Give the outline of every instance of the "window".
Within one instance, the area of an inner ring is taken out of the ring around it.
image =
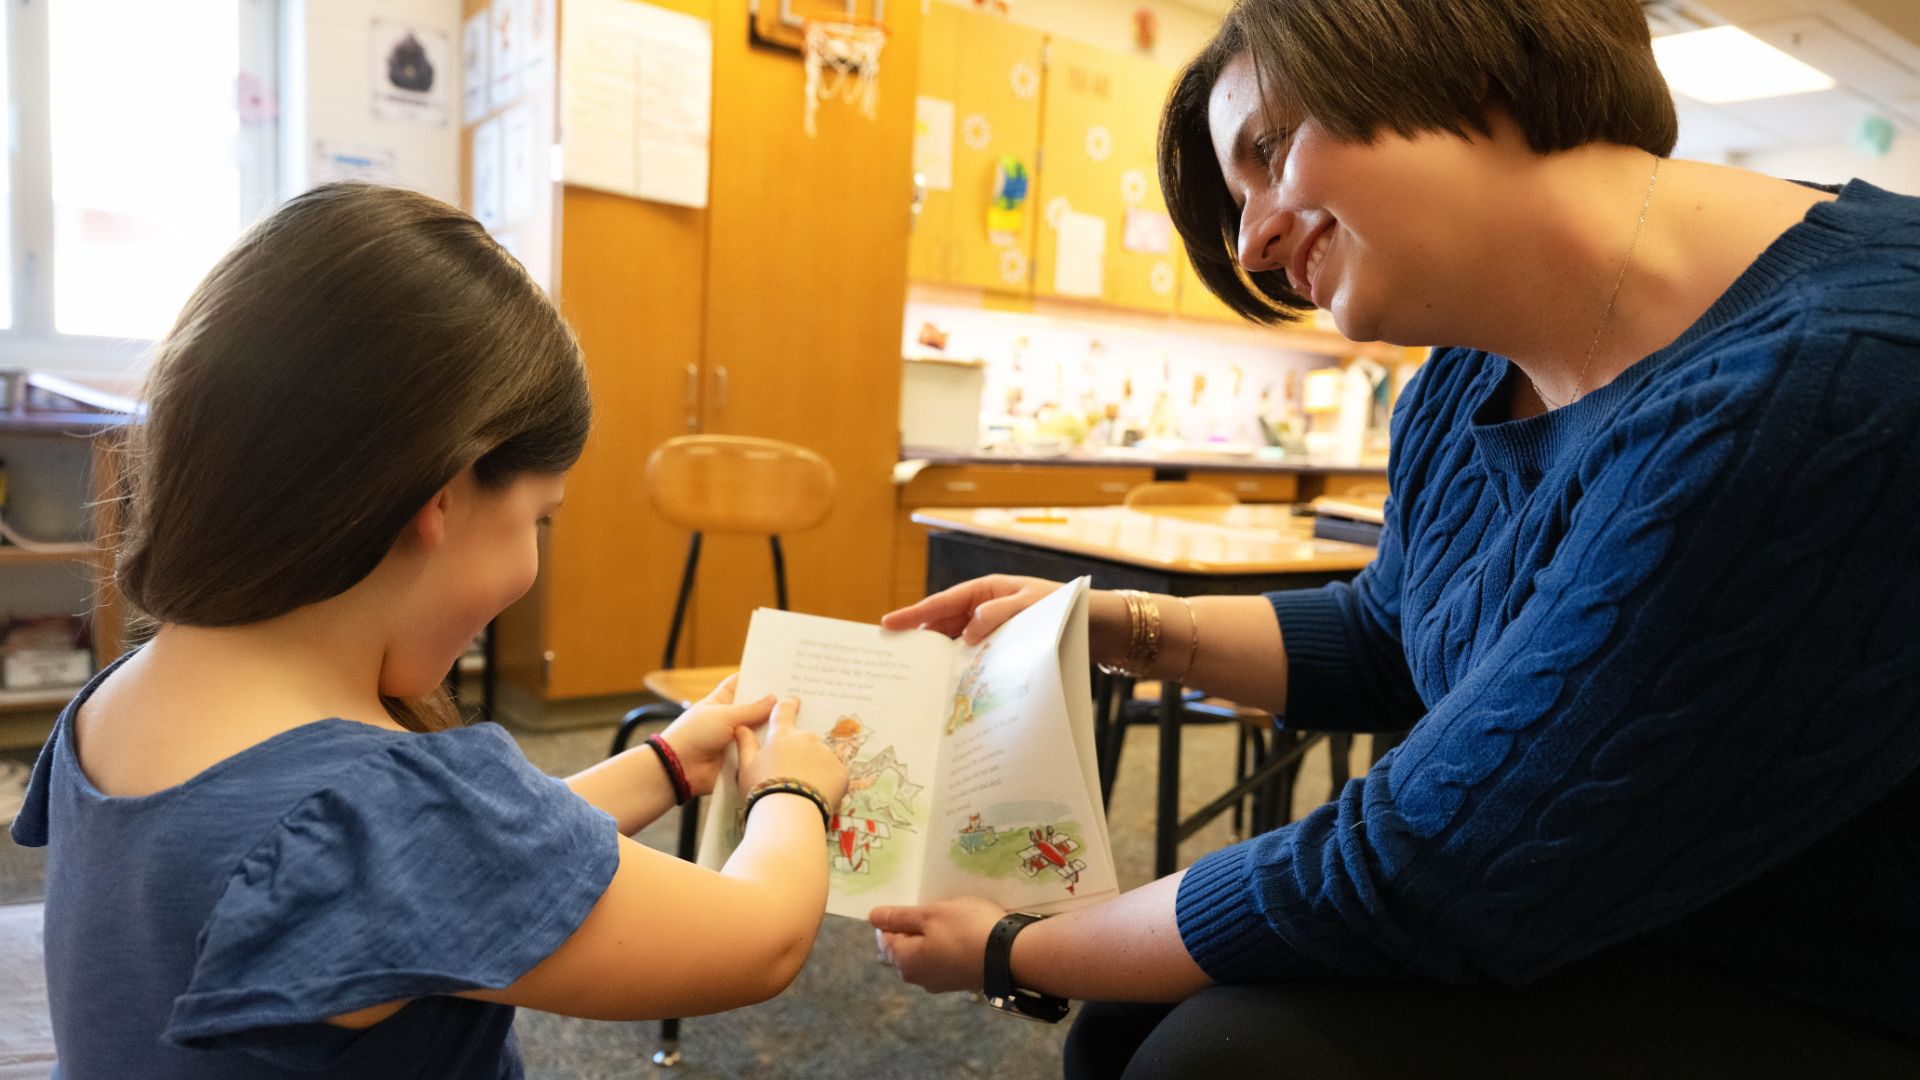
[[[14,124],[7,221],[6,333],[0,361],[47,367],[44,358],[115,352],[111,338],[142,341],[163,335],[192,288],[245,226],[273,203],[276,138],[273,102],[276,0],[195,0],[191,3],[156,3],[151,0],[8,0],[3,61]]]

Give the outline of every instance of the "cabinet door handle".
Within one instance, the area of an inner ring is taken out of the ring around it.
[[[714,381],[715,385],[715,402],[714,406],[717,411],[726,409],[728,400],[728,370],[723,364],[715,367]]]
[[[1098,485],[1098,490],[1104,494],[1123,494],[1131,488],[1128,484],[1121,482],[1103,482]]]
[[[698,429],[698,402],[699,368],[696,363],[688,363],[685,369],[685,423],[689,431]]]
[[[948,492],[971,492],[977,490],[977,482],[964,480],[946,481],[943,485]]]

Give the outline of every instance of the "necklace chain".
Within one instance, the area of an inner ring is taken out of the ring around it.
[[[1644,199],[1630,244],[1610,293],[1608,301],[1575,383],[1572,394],[1565,402],[1555,402],[1541,391],[1537,382],[1533,384],[1537,396],[1552,409],[1578,400],[1584,395],[1587,377],[1601,341],[1608,327],[1627,272],[1634,256],[1656,186],[1662,159],[1656,156]]]

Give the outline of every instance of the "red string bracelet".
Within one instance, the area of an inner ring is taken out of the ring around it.
[[[659,734],[653,734],[646,739],[646,744],[656,753],[668,775],[674,794],[676,805],[683,805],[693,797],[693,791],[678,756]]]

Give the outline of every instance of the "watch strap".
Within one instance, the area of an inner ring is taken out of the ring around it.
[[[986,947],[983,966],[983,992],[986,1002],[993,1008],[1036,1020],[1051,1023],[1062,1019],[1070,1008],[1066,999],[1019,988],[1015,985],[1011,970],[1011,947],[1018,933],[1043,917],[1024,913],[1010,913],[997,922],[990,932]]]

